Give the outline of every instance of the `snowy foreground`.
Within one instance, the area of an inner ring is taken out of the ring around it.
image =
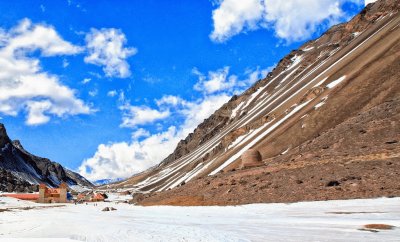
[[[0,197],[0,209],[11,208],[10,211],[0,212],[0,241],[56,241],[56,237],[60,241],[207,241],[400,241],[400,198],[389,198],[354,200],[339,201],[307,202],[288,204],[257,204],[240,206],[218,207],[170,207],[166,206],[152,207],[144,207],[125,204],[105,203],[98,203],[98,206],[90,205],[75,205],[71,204],[61,207],[51,207],[52,205],[37,204],[25,201],[21,201],[11,198]],[[378,223],[396,226],[393,230],[374,232],[359,230],[364,224]],[[111,206],[117,209],[116,211],[102,212],[102,207]],[[23,211],[24,207],[36,207]],[[48,240],[26,238],[50,238]]]

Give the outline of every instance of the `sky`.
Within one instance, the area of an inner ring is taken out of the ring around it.
[[[0,1],[0,122],[4,123],[11,139],[19,139],[26,150],[36,155],[49,158],[72,170],[76,171],[91,180],[125,178],[157,164],[173,151],[179,141],[184,138],[206,118],[236,94],[239,94],[263,77],[290,51],[299,47],[308,40],[318,37],[332,25],[348,20],[362,9],[370,1],[356,0],[183,0],[81,1],[77,0],[39,1],[17,0],[13,1]]]

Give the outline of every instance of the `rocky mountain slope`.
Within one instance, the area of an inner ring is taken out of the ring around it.
[[[381,0],[369,5],[349,22],[334,26],[316,40],[308,42],[282,59],[273,71],[242,94],[234,97],[200,125],[184,140],[179,143],[175,151],[158,166],[124,181],[110,185],[106,188],[130,189],[147,194],[135,197],[141,204],[172,204],[181,205],[238,204],[256,202],[280,202],[306,200],[386,196],[400,196],[400,183],[398,179],[400,164],[400,116],[400,2],[396,0]],[[242,170],[241,155],[251,148],[260,152],[262,159],[260,166]]]
[[[32,191],[36,190],[39,183],[44,183],[51,187],[56,187],[62,182],[66,182],[71,188],[79,190],[83,187],[90,187],[94,186],[90,182],[80,175],[63,167],[58,163],[50,161],[49,159],[43,158],[33,155],[26,151],[18,140],[11,141],[3,124],[0,124],[0,191],[4,191],[11,192],[16,191],[20,192],[27,191]]]

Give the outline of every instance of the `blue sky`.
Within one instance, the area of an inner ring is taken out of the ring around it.
[[[172,152],[178,141],[183,138],[234,94],[240,93],[263,76],[283,57],[306,41],[318,36],[331,25],[347,20],[364,7],[364,0],[290,0],[284,1],[243,0],[195,1],[182,0],[168,1],[154,0],[138,1],[61,1],[0,1],[0,122],[5,124],[12,139],[20,139],[26,149],[37,155],[49,158],[92,179],[126,177],[158,163],[168,154]]]

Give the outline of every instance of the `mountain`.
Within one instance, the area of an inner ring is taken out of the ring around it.
[[[121,178],[116,178],[114,179],[103,179],[97,180],[93,182],[96,186],[101,186],[117,182],[124,180]]]
[[[60,183],[65,182],[73,189],[78,190],[93,187],[93,186],[90,182],[80,175],[63,167],[58,163],[50,161],[49,159],[43,158],[33,155],[26,151],[18,140],[11,141],[7,133],[4,125],[0,123],[0,191],[4,191],[11,192],[16,191],[20,192],[27,191],[32,191],[36,190],[39,183],[44,183],[48,186],[53,187],[57,187]]]
[[[400,196],[400,147],[399,143],[400,137],[400,2],[396,0],[380,0],[368,6],[348,22],[334,26],[317,39],[306,43],[283,58],[273,71],[242,94],[234,97],[196,128],[186,139],[179,142],[175,151],[157,166],[119,183],[111,184],[112,188],[130,189],[145,194],[136,197],[138,202],[145,204],[197,205],[228,204],[238,204],[258,202],[290,202],[306,200],[316,200],[386,196]],[[250,149],[260,152],[261,162],[253,167],[247,167],[240,157]]]

